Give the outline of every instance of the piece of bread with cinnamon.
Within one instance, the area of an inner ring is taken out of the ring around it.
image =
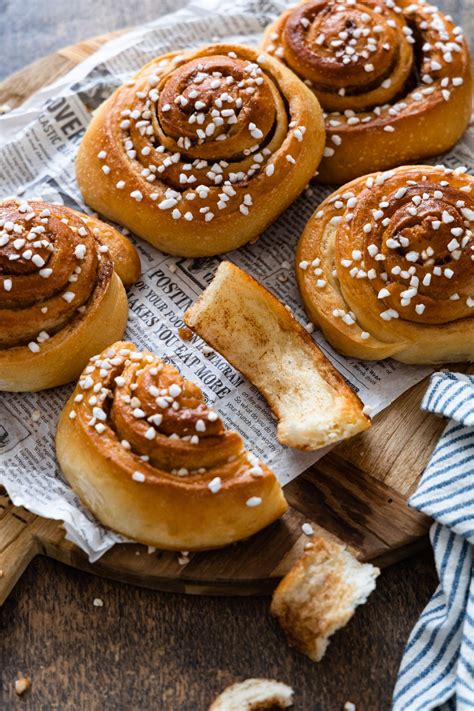
[[[248,274],[231,263],[224,260],[220,265],[212,282],[195,303],[184,315],[184,322],[208,343],[254,384],[264,397],[278,419],[277,435],[281,444],[305,450],[313,450],[354,435],[370,427],[370,421],[363,411],[362,403],[314,342],[308,333],[280,301]]]
[[[330,538],[315,536],[308,545],[302,557],[279,584],[273,595],[271,611],[286,633],[289,643],[314,661],[320,661],[326,652],[330,636],[347,624],[353,615],[357,606],[366,602],[369,595],[375,588],[375,581],[380,571],[370,564],[361,563],[342,545]]]

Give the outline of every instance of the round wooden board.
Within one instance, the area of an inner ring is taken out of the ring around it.
[[[280,577],[285,574],[299,557],[307,540],[301,530],[302,523],[309,520],[321,535],[334,536],[347,544],[358,557],[384,565],[398,560],[424,544],[429,520],[408,508],[406,500],[415,487],[444,424],[442,420],[421,412],[418,406],[425,386],[421,383],[408,392],[377,418],[370,430],[341,445],[284,489],[291,507],[283,519],[249,540],[222,550],[191,555],[185,564],[175,553],[159,552],[148,553],[146,547],[129,544],[117,545],[94,564],[90,564],[83,552],[65,539],[61,523],[41,518],[12,505],[5,493],[0,493],[0,605],[4,600],[34,555],[43,554],[89,572],[160,590],[201,594],[265,594],[271,591]],[[0,103],[16,107],[35,91],[63,75],[118,33],[91,39],[65,48],[26,67],[0,84]]]

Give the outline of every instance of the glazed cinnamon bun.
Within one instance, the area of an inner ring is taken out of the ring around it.
[[[306,309],[313,322],[319,324],[328,341],[342,354],[365,359],[382,359],[388,357],[407,363],[433,363],[474,360],[474,178],[459,168],[454,170],[438,166],[404,166],[385,173],[378,172],[358,179],[344,186],[325,200],[310,219],[300,239],[296,259],[297,280]]]
[[[263,43],[264,49],[294,71],[317,96],[325,112],[327,143],[317,177],[324,182],[342,183],[375,170],[385,169],[441,153],[453,146],[467,127],[471,111],[471,63],[468,47],[461,28],[434,6],[420,0],[310,0],[284,12],[266,31]]]
[[[90,360],[63,411],[58,426],[56,444],[58,461],[67,479],[85,504],[102,523],[132,539],[161,549],[180,550],[199,550],[219,547],[250,536],[280,517],[287,507],[281,488],[274,474],[250,452],[246,451],[239,433],[225,430],[222,420],[206,403],[199,387],[182,377],[175,367],[151,353],[137,351],[133,343],[119,342]]]
[[[0,391],[36,391],[66,383],[78,376],[90,356],[123,335],[128,315],[128,306],[124,285],[129,286],[139,277],[140,265],[136,250],[119,232],[99,220],[59,205],[36,200],[9,199],[0,203]]]
[[[212,45],[198,50],[171,53],[150,62],[132,80],[121,87],[98,109],[83,139],[77,158],[77,179],[85,201],[98,212],[124,225],[165,252],[188,257],[205,256],[234,249],[257,237],[301,192],[319,164],[325,141],[322,113],[315,95],[289,70],[269,55],[261,56],[250,48],[234,45]]]

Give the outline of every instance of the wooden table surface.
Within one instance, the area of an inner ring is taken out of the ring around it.
[[[360,609],[350,624],[335,636],[324,659],[318,666],[287,647],[283,635],[268,613],[269,598],[205,598],[157,593],[90,576],[46,559],[36,559],[0,611],[0,709],[34,711],[55,709],[113,710],[205,711],[214,696],[230,683],[254,676],[274,677],[295,687],[295,708],[299,711],[339,711],[347,700],[354,701],[359,711],[382,711],[389,708],[391,694],[403,646],[416,619],[436,587],[437,580],[430,551],[386,569],[367,605]],[[63,3],[46,0],[23,0],[20,7],[17,0],[0,0],[1,78],[60,47],[96,35],[152,19],[158,7],[171,6],[171,0],[69,0]],[[470,16],[462,0],[446,0],[440,4],[454,15],[456,21],[472,26],[474,12]],[[19,671],[32,678],[32,688],[21,698],[14,693],[14,681]],[[97,597],[103,601],[103,607],[93,605]]]

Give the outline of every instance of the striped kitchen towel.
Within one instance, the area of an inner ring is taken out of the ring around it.
[[[393,697],[393,711],[428,711],[432,709],[474,711],[474,576],[473,572],[474,520],[474,377],[457,373],[439,372],[433,375],[422,404],[422,409],[451,418],[434,452],[417,490],[409,502],[411,506],[433,518],[435,522],[430,533],[440,584],[412,632],[405,649]]]

